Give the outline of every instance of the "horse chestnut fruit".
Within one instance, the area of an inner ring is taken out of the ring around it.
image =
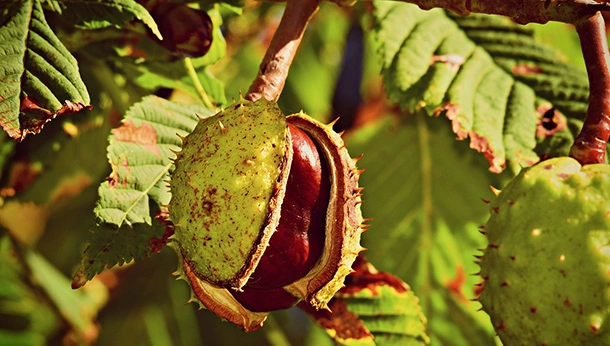
[[[582,165],[568,156],[544,161],[525,169],[504,188],[490,205],[491,215],[484,229],[489,242],[481,259],[482,292],[478,298],[484,310],[489,314],[500,339],[506,345],[608,345],[610,341],[610,330],[607,325],[610,313],[610,166],[605,164]]]
[[[360,190],[357,185],[359,174],[339,135],[332,131],[331,126],[324,125],[301,113],[286,118],[274,102],[261,100],[236,104],[210,118],[202,119],[191,134],[183,140],[183,148],[177,157],[171,183],[172,199],[168,208],[176,230],[170,244],[180,257],[179,277],[188,281],[193,290],[193,299],[220,316],[249,332],[261,326],[269,311],[288,308],[302,301],[316,309],[327,308],[327,303],[342,286],[345,276],[351,272],[351,265],[362,248],[359,244],[361,231]]]

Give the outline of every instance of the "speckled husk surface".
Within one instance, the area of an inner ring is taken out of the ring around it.
[[[599,163],[582,167],[575,159],[564,157],[551,159],[522,170],[490,204],[490,218],[483,230],[489,241],[480,262],[483,287],[479,300],[490,317],[499,336],[505,345],[610,345],[610,234],[610,166]]]
[[[284,115],[274,102],[262,102],[232,105],[215,116],[201,120],[191,134],[184,139],[183,149],[178,155],[171,182],[172,198],[169,206],[170,216],[175,226],[174,239],[183,258],[190,264],[191,270],[196,276],[220,287],[242,288],[255,268],[279,220],[280,208],[275,208],[282,200],[292,155],[291,143]]]

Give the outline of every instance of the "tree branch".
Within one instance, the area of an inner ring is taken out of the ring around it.
[[[462,16],[466,16],[472,13],[481,13],[503,15],[509,17],[518,24],[537,23],[545,23],[549,21],[557,21],[569,23],[575,23],[583,18],[588,17],[601,10],[610,10],[610,3],[605,1],[585,0],[547,0],[543,1],[539,0],[403,0],[403,1],[416,4],[421,8],[426,10],[437,7],[448,9]]]
[[[610,135],[610,60],[603,16],[599,12],[592,16],[575,24],[580,40],[589,80],[589,97],[587,114],[583,126],[570,151],[570,155],[582,164],[601,163],[605,162],[605,155],[607,143]]]
[[[256,101],[263,96],[268,100],[277,100],[282,92],[288,72],[309,21],[317,11],[320,0],[288,0],[286,7],[280,23],[267,50],[259,69],[258,75],[251,85],[245,99],[252,101]]]

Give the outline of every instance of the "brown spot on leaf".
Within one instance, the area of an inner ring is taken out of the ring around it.
[[[473,292],[475,298],[478,298],[483,291],[484,289],[484,281],[487,279],[484,279],[484,280],[476,284],[475,284]]]
[[[73,289],[77,289],[83,286],[87,283],[88,280],[85,274],[85,270],[83,266],[79,266],[73,277],[73,280],[71,284],[71,288]]]
[[[539,68],[541,67],[530,64],[516,64],[512,69],[512,73],[518,75],[524,75],[539,74],[543,72],[542,68]]]
[[[33,111],[35,112],[39,112],[46,115],[47,116],[52,116],[53,112],[40,106],[36,99],[30,96],[25,97],[21,99],[20,107],[20,111],[25,112],[29,112]]]
[[[158,136],[155,130],[151,124],[147,122],[143,122],[140,126],[135,126],[132,120],[127,120],[119,127],[112,130],[112,133],[117,141],[124,142],[130,142],[139,144],[143,146],[148,150],[154,153],[158,156],[162,156],[157,143]]]
[[[544,103],[537,107],[536,112],[537,118],[538,118],[536,130],[536,137],[541,138],[552,136],[552,135],[565,129],[567,125],[566,117],[549,103]]]
[[[469,131],[469,135],[471,139],[469,147],[482,153],[487,160],[489,162],[490,166],[489,170],[494,173],[501,173],[504,169],[506,165],[505,159],[497,156],[493,148],[492,149],[487,138],[480,136],[473,131]]]
[[[443,63],[444,63],[450,68],[454,71],[458,71],[460,67],[465,61],[464,57],[460,55],[456,54],[449,54],[445,55],[433,55],[431,59],[430,64],[431,65],[438,62]]]

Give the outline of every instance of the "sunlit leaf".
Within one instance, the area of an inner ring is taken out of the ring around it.
[[[179,136],[185,136],[192,131],[198,121],[198,117],[205,117],[211,115],[212,111],[197,105],[189,106],[173,103],[157,97],[149,96],[130,108],[121,126],[113,130],[108,148],[108,157],[113,171],[107,180],[99,186],[100,199],[95,209],[97,224],[92,230],[92,236],[74,276],[73,287],[80,287],[103,269],[126,263],[134,259],[141,259],[159,251],[167,240],[165,222],[167,218],[166,207],[171,197],[168,187],[171,172],[174,168],[173,160],[182,143]],[[153,222],[153,216],[158,219]]]
[[[172,103],[156,97],[146,97],[143,101],[130,108],[121,126],[113,130],[108,149],[108,157],[113,171],[107,180],[99,188],[100,200],[95,210],[97,216],[101,222],[112,224],[119,227],[125,224],[144,223],[151,225],[151,218],[148,206],[150,198],[161,206],[169,203],[171,195],[168,189],[169,174],[173,169],[172,159],[176,157],[174,152],[180,150],[181,142],[179,136],[186,136],[195,126],[198,120],[197,116],[203,117],[211,115],[211,111],[200,106],[187,106]]]
[[[424,108],[429,114],[444,115],[451,120],[453,129],[459,139],[470,138],[470,147],[483,153],[490,164],[490,171],[501,172],[509,160],[525,166],[535,163],[539,158],[535,151],[537,137],[543,138],[565,129],[566,121],[560,113],[554,123],[543,124],[543,117],[555,114],[555,109],[570,117],[584,117],[588,93],[588,84],[584,71],[562,62],[558,53],[536,41],[531,30],[500,16],[478,15],[459,17],[439,9],[424,11],[412,4],[378,1],[375,6],[375,31],[386,89],[391,100],[412,112]],[[543,125],[553,127],[544,131]]]

